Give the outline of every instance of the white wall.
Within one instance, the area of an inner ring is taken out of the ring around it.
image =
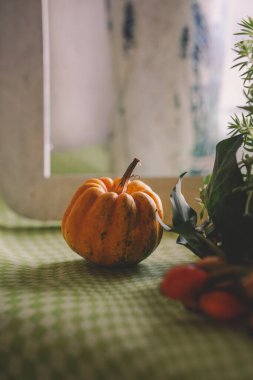
[[[113,103],[113,88],[111,66],[111,53],[107,30],[107,16],[105,10],[105,2],[101,0],[50,0],[49,5],[49,25],[51,38],[50,43],[51,85],[51,142],[55,148],[72,147],[102,142],[107,139],[111,126]],[[232,34],[239,30],[238,22],[243,18],[253,15],[253,0],[226,0],[226,17],[224,21],[226,28],[226,34],[220,37],[225,39],[226,44],[219,114],[219,133],[221,138],[226,135],[227,131],[226,127],[231,115],[238,111],[236,107],[244,102],[242,91],[242,84],[237,69],[231,69],[235,55],[232,49],[237,38]]]
[[[77,146],[104,141],[107,136],[109,128],[108,124],[111,111],[111,73],[110,50],[106,30],[106,17],[104,0],[52,0],[48,2],[49,10],[50,52],[51,76],[51,142],[55,148],[60,148]]]

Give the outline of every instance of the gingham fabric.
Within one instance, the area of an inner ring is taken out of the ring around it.
[[[63,240],[58,225],[45,225],[19,218],[2,206],[0,234],[0,380],[7,380],[80,380],[194,380],[253,380],[253,336],[246,330],[216,323],[184,309],[180,303],[162,297],[159,292],[159,284],[164,273],[173,265],[194,260],[194,256],[183,247],[176,245],[175,236],[165,235],[158,249],[147,259],[132,269],[118,270],[103,269],[91,265],[70,250]]]

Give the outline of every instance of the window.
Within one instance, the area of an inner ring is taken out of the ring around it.
[[[175,182],[174,178],[187,169],[191,174],[202,174],[202,167],[212,164],[212,154],[215,143],[224,133],[222,126],[240,99],[231,96],[241,91],[230,91],[239,75],[230,71],[234,27],[241,18],[253,13],[253,3],[247,0],[241,2],[216,0],[211,2],[201,1],[184,2],[191,7],[176,6],[167,13],[154,6],[154,1],[138,2],[126,0],[121,2],[93,0],[78,1],[56,0],[28,0],[25,8],[19,0],[13,0],[0,3],[0,116],[1,120],[0,137],[0,158],[2,167],[1,192],[11,207],[21,214],[39,219],[59,219],[73,191],[84,181],[85,177],[107,169],[118,175],[135,155],[144,162],[140,174],[149,182],[167,204],[168,194]],[[86,137],[90,155],[97,154],[96,148],[103,146],[101,156],[104,167],[88,167],[88,172],[76,175],[79,170],[69,170],[69,175],[63,175],[55,160],[61,161],[61,149],[77,147],[80,140],[78,130],[73,133],[74,123]],[[92,29],[96,19],[104,22],[104,28],[97,29],[97,45],[105,31],[111,39],[109,45],[106,37],[100,50],[94,50],[92,57],[83,56],[78,62],[75,55],[67,56],[67,36],[71,45],[77,34],[81,37],[71,49],[78,53],[83,43],[88,50],[91,39],[83,34],[83,29],[77,33],[83,22],[82,15],[88,18],[86,25]],[[209,86],[200,88],[191,82],[188,87],[189,71],[205,84],[205,77],[212,86],[213,95],[219,91],[219,103],[214,106],[209,100]],[[207,103],[214,117],[211,121],[217,127],[200,130],[198,104],[204,104],[201,117],[207,121],[206,113]],[[199,176],[184,179],[185,193],[192,200],[200,184]],[[213,60],[216,77],[211,77],[205,65],[210,58],[209,51],[211,47],[218,49],[222,61]],[[93,78],[90,74],[79,81],[78,64],[82,69],[85,63],[88,71],[94,63],[99,64]],[[97,89],[92,104],[89,94],[80,99],[74,90],[81,87],[81,94],[86,85]],[[170,58],[174,58],[165,77],[159,75]],[[75,82],[72,89],[70,80],[71,64],[75,69]],[[192,121],[201,139],[197,142],[192,133]],[[104,145],[110,145],[115,155],[108,157]],[[168,28],[175,28],[177,34],[168,33]],[[179,57],[183,63],[177,72]],[[73,26],[70,21],[71,17],[78,22]],[[64,124],[68,124],[64,134],[61,128]],[[79,121],[90,127],[86,131]],[[167,8],[172,2],[160,3]],[[199,58],[204,60],[200,71]],[[191,67],[187,62],[187,57],[191,57]],[[110,58],[114,62],[110,71]],[[104,60],[103,66],[99,60],[102,56]],[[174,12],[180,12],[178,20]],[[189,104],[192,113],[189,119]],[[66,86],[65,94],[61,86]],[[208,30],[214,33],[211,38]],[[148,82],[150,91],[146,91]],[[68,71],[68,76],[61,82]],[[209,142],[206,147],[203,141]],[[100,127],[102,132],[96,133]]]

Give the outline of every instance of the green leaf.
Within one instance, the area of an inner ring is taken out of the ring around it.
[[[175,227],[173,225],[173,231],[180,234],[177,240],[177,243],[183,245],[192,251],[196,255],[201,258],[208,256],[214,256],[212,255],[218,256],[223,258],[224,254],[222,250],[214,243],[210,239],[206,238],[203,234],[197,231],[189,221],[181,224]]]
[[[197,221],[197,213],[189,206],[184,197],[181,191],[181,185],[182,179],[186,173],[186,172],[182,174],[181,174],[177,183],[175,187],[174,187],[170,196],[171,204],[172,202],[173,212],[173,226],[175,226],[179,225],[183,222],[186,222],[191,221],[192,225],[195,226]]]
[[[220,205],[219,209],[217,211],[215,225],[221,236],[222,248],[224,251],[226,259],[230,262],[235,263],[253,263],[253,240],[252,236],[253,226],[253,219],[251,215],[245,213],[245,207],[247,199],[247,194],[242,191],[237,191],[227,196]]]
[[[181,191],[181,185],[182,179],[185,174],[184,172],[180,177],[170,196],[172,204],[173,210],[173,225],[171,229],[169,227],[165,228],[168,232],[170,230],[177,233],[179,234],[177,241],[177,243],[185,246],[189,249],[195,254],[200,257],[204,257],[208,255],[216,255],[223,256],[223,252],[213,243],[209,239],[205,238],[203,234],[196,230],[197,217],[197,213],[189,206],[184,197]]]
[[[242,175],[237,163],[236,157],[236,153],[239,148],[242,144],[243,140],[242,135],[237,135],[221,141],[217,144],[216,149],[216,154],[214,166],[211,178],[209,183],[203,195],[205,204],[210,218],[213,219],[217,213],[217,211],[220,206],[222,202],[234,189],[243,185],[243,180]]]

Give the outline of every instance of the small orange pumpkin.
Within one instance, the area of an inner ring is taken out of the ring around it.
[[[136,264],[145,258],[153,252],[160,242],[162,235],[162,229],[156,217],[156,210],[161,218],[163,217],[163,212],[161,200],[158,196],[150,187],[140,180],[130,180],[131,175],[139,160],[135,158],[127,169],[122,178],[113,179],[106,177],[102,177],[98,179],[93,178],[86,181],[75,193],[62,219],[62,233],[64,238],[72,250],[91,262],[105,266],[123,266]]]

